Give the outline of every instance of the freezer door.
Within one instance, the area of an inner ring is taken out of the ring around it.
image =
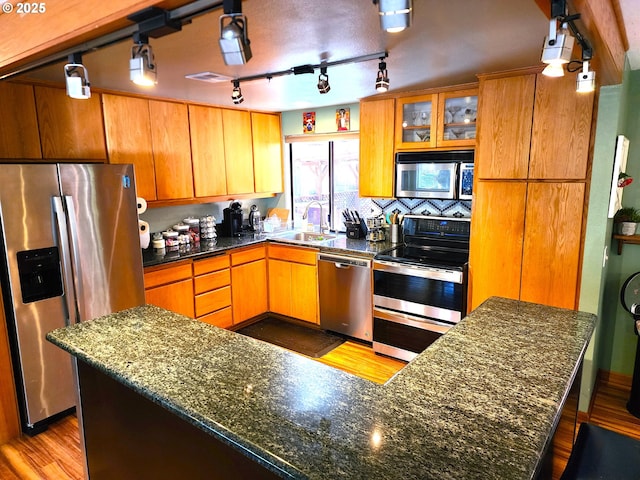
[[[68,315],[65,302],[67,291],[61,280],[59,257],[60,250],[52,213],[52,199],[59,195],[58,179],[55,165],[5,165],[0,170],[0,216],[2,235],[2,292],[8,329],[11,335],[12,350],[18,358],[14,370],[24,425],[28,427],[54,414],[65,410],[75,405],[75,394],[69,354],[45,340],[45,333],[65,325]]]
[[[145,303],[142,260],[139,233],[137,207],[133,169],[132,165],[80,164],[59,164],[61,187],[68,216],[68,228],[71,246],[73,268],[75,276],[74,284],[80,321],[88,320]]]

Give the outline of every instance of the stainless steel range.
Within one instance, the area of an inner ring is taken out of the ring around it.
[[[374,307],[373,348],[376,352],[409,361],[411,360],[463,318],[467,312],[467,281],[470,228],[470,219],[407,215],[403,221],[404,244],[374,256],[373,269],[374,276],[373,299]]]

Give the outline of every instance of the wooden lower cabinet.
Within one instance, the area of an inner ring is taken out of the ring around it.
[[[471,309],[474,309],[491,296],[499,296],[519,300],[520,292],[521,264],[524,236],[524,229],[527,182],[491,182],[477,181],[474,187],[474,196],[473,213],[471,219],[471,236],[469,268],[471,299]]]
[[[240,249],[231,253],[231,280],[232,290],[233,324],[238,324],[268,311],[268,305],[267,301],[268,295],[266,249],[264,245]]]
[[[475,308],[490,296],[500,296],[564,308],[576,309],[579,295],[580,256],[583,221],[583,209],[586,185],[581,182],[553,182],[477,181],[471,229],[472,233],[470,249],[471,309]]]
[[[145,288],[145,299],[147,304],[152,304],[195,319],[194,302],[194,293],[191,262],[185,262],[176,265],[146,270],[144,274]]]
[[[584,183],[559,183],[530,183],[528,187],[522,269],[521,300],[570,309],[577,308],[579,297],[579,277],[581,269],[581,246],[584,198],[586,187]]]
[[[269,249],[269,311],[317,324],[319,322],[318,309],[317,251],[313,249],[270,244]]]
[[[232,307],[230,264],[230,256],[226,254],[195,261],[193,263],[195,305],[195,315],[198,320],[223,328],[228,328],[233,324],[232,317]]]

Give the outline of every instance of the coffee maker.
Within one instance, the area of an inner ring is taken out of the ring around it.
[[[243,216],[240,202],[232,202],[229,207],[223,209],[223,219],[221,231],[221,236],[231,237],[240,236],[242,232]]]

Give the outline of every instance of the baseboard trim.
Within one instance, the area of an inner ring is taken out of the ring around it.
[[[598,378],[602,383],[613,386],[629,389],[631,389],[632,381],[632,376],[610,371],[599,370],[598,374]]]

